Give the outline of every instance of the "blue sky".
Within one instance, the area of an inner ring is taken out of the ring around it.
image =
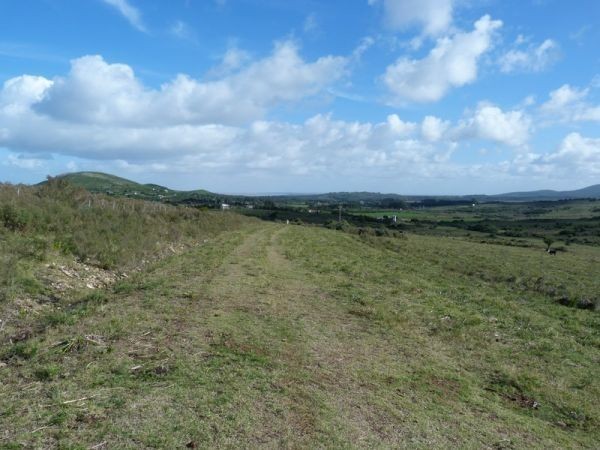
[[[572,189],[600,182],[600,2],[593,0],[327,0],[5,0],[0,3],[0,181],[36,183],[46,176],[77,170],[97,170],[180,189],[203,188],[219,192],[317,192],[337,190],[364,190],[413,194],[491,193],[538,188]]]

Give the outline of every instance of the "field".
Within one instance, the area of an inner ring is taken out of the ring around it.
[[[80,233],[83,224],[113,222],[120,217],[120,226],[103,231],[116,246],[107,248],[89,243],[70,251],[52,243],[62,241],[61,227],[48,235],[31,219],[21,227],[0,227],[2,239],[14,248],[37,237],[49,241],[43,255],[19,254],[19,273],[4,284],[0,331],[0,448],[202,448],[278,447],[305,448],[598,448],[600,424],[600,320],[597,309],[600,286],[600,246],[572,242],[554,256],[547,254],[541,237],[520,237],[527,245],[505,245],[513,239],[482,231],[436,233],[434,228],[400,230],[373,222],[371,232],[358,233],[359,226],[344,222],[338,226],[298,225],[248,218],[233,213],[207,212],[126,200],[118,215],[107,197],[84,197],[72,202],[70,192],[62,200],[29,192],[31,202],[15,199],[13,190],[4,190],[3,203],[13,205],[12,218],[45,211],[51,224],[56,210]],[[125,212],[135,205],[154,244],[152,255],[131,236],[140,234],[137,223]],[[91,272],[115,276],[98,287],[76,284],[79,274]],[[571,221],[556,203],[548,218],[568,220],[574,230],[580,218],[594,224],[594,214],[582,213]],[[67,290],[45,283],[58,268],[72,275]],[[499,221],[532,219],[509,210],[495,218]],[[128,254],[147,261],[137,266]],[[560,230],[550,227],[546,234],[559,236]],[[127,245],[127,254],[117,251],[120,245]],[[95,208],[92,222],[86,208]],[[1,257],[9,258],[4,244]]]
[[[447,221],[454,220],[474,221],[481,220],[509,220],[540,219],[582,219],[600,217],[600,203],[593,200],[575,200],[571,201],[541,202],[506,203],[478,203],[470,205],[446,206],[413,209],[395,210],[379,210],[371,208],[351,209],[348,213],[356,215],[364,215],[378,218],[395,215],[402,220],[413,219]]]

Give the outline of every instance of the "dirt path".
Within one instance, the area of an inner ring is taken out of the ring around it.
[[[209,286],[210,298],[221,315],[239,314],[232,339],[243,348],[265,347],[258,349],[273,356],[279,368],[273,372],[273,384],[286,393],[280,400],[286,405],[282,421],[269,416],[283,442],[310,443],[338,435],[362,445],[385,441],[397,443],[400,436],[381,418],[388,413],[370,403],[370,388],[355,374],[377,360],[377,354],[383,354],[385,342],[372,340],[361,321],[347,314],[346,310],[320,288],[310,283],[308,274],[286,258],[279,239],[292,228],[286,227],[266,227],[249,236],[228,256]],[[215,328],[224,329],[222,321],[216,320]]]

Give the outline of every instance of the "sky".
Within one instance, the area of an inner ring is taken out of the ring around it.
[[[254,193],[368,191],[408,194],[471,194],[540,189],[575,189],[600,182],[600,1],[594,0],[10,0],[0,0],[0,182],[34,183],[65,172],[95,170],[178,189],[204,189],[225,193]]]

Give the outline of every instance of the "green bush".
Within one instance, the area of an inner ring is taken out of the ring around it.
[[[20,210],[16,208],[10,204],[5,204],[0,206],[0,221],[4,227],[11,231],[20,231],[24,229],[27,224],[28,220],[27,214],[24,210]]]

